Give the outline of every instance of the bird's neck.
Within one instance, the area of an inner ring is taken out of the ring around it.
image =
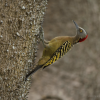
[[[75,44],[79,42],[80,38],[76,35],[77,36],[73,36],[73,44]]]

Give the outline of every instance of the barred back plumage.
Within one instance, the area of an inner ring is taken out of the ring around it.
[[[50,65],[56,61],[63,56],[69,51],[72,46],[70,42],[69,41],[65,41],[67,42],[63,43],[63,45],[62,45],[57,49],[49,60],[43,65],[43,69]]]

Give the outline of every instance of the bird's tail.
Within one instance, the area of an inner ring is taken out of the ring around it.
[[[34,69],[27,74],[25,80],[26,81],[28,77],[35,73],[36,71],[42,67],[41,65],[37,65]]]

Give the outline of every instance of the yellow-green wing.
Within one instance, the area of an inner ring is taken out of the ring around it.
[[[67,40],[64,44],[59,47],[48,61],[43,65],[43,69],[48,66],[55,62],[56,61],[63,56],[69,51],[72,46],[70,42],[68,41]]]

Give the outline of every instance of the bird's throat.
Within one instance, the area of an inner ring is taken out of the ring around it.
[[[79,42],[82,42],[86,40],[88,36],[87,34],[86,37],[82,39],[79,40]]]

